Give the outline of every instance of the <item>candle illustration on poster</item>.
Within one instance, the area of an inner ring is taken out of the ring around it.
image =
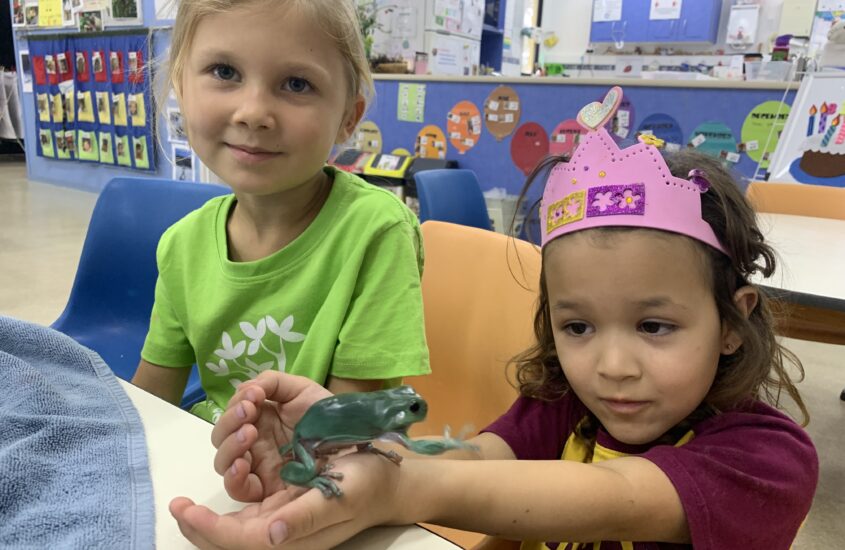
[[[834,117],[829,128],[825,134],[821,142],[821,147],[827,147],[838,126],[840,122],[840,116],[838,115]]]
[[[535,122],[527,122],[517,129],[511,141],[511,156],[515,165],[527,176],[535,167],[549,152],[549,140],[548,135],[543,127],[539,124]]]
[[[840,119],[839,131],[836,137],[835,144],[838,145],[842,145],[845,141],[845,124],[842,117],[845,117],[845,103],[842,103],[841,111],[839,115]]]
[[[813,135],[814,131],[815,121],[815,116],[818,111],[815,105],[812,105],[809,111],[809,120],[807,132],[808,137]]]
[[[823,101],[819,110],[820,115],[819,118],[818,133],[823,133],[826,128],[826,122],[828,110],[828,105]]]
[[[480,112],[477,106],[473,103],[469,101],[461,101],[454,106],[447,115],[447,131],[451,144],[458,150],[459,154],[464,154],[470,149],[476,145],[480,138],[482,130],[482,124]]]
[[[521,104],[518,94],[513,88],[506,86],[499,86],[492,91],[485,101],[484,108],[484,119],[487,130],[494,136],[497,141],[501,141],[513,132],[519,121],[521,113]]]

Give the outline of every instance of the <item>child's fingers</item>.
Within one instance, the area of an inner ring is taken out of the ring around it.
[[[320,491],[312,489],[293,501],[285,505],[271,515],[268,523],[270,540],[275,545],[285,541],[297,541],[301,539],[306,539],[310,542],[316,542],[308,537],[343,523],[351,523],[355,515],[351,506],[347,505],[344,498],[325,498]],[[336,544],[344,539],[332,541]],[[316,547],[308,543],[307,547]]]
[[[233,397],[229,407],[220,417],[212,430],[211,439],[215,448],[219,448],[223,441],[238,430],[245,424],[253,424],[258,420],[259,414],[259,410],[255,403],[245,400],[235,402]]]
[[[190,500],[184,497],[177,497],[170,502],[169,509],[172,515],[176,520],[182,535],[200,549],[215,550],[220,548],[209,541],[198,531],[197,531],[186,517],[188,511],[198,507]]]
[[[256,378],[250,381],[250,385],[257,385],[265,392],[266,399],[274,401],[283,405],[307,395],[314,398],[308,400],[315,402],[320,399],[334,395],[319,384],[306,377],[271,371],[264,371]]]
[[[214,469],[218,474],[223,475],[233,464],[237,458],[243,458],[253,445],[258,439],[258,430],[253,424],[244,424],[238,429],[223,440],[217,445],[217,451],[214,458]]]
[[[232,499],[242,502],[259,502],[264,498],[265,488],[259,476],[251,472],[249,462],[242,458],[238,458],[233,464],[234,470],[230,467],[223,475],[224,488]]]

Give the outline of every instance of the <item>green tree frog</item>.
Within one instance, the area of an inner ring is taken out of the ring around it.
[[[358,451],[371,452],[383,455],[398,465],[403,458],[393,451],[385,452],[373,446],[372,442],[376,440],[394,441],[416,453],[431,455],[443,453],[448,450],[475,447],[461,440],[449,437],[447,430],[443,440],[413,440],[407,436],[407,430],[412,424],[423,420],[427,413],[427,402],[408,385],[395,388],[370,392],[341,394],[320,400],[311,406],[296,425],[290,443],[280,448],[281,455],[292,453],[293,459],[284,465],[279,474],[286,483],[319,489],[326,498],[343,495],[334,480],[342,480],[342,474],[330,471],[330,464],[318,471],[317,460],[349,447],[357,447]]]

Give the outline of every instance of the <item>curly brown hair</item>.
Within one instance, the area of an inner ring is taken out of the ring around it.
[[[804,375],[803,367],[797,356],[782,346],[776,339],[774,311],[782,311],[780,304],[751,282],[752,275],[758,272],[767,278],[775,272],[775,251],[766,243],[757,223],[754,211],[740,190],[730,172],[716,159],[691,150],[663,155],[672,174],[685,179],[693,168],[704,170],[711,185],[709,191],[701,195],[703,219],[710,224],[729,256],[691,238],[710,269],[710,281],[721,320],[738,333],[743,344],[736,353],[720,356],[716,377],[702,404],[666,437],[675,437],[679,430],[683,433],[698,420],[720,412],[738,407],[750,400],[762,400],[779,407],[783,391],[787,394],[799,408],[803,426],[809,421],[808,411],[795,385]],[[534,322],[537,343],[513,359],[520,392],[523,396],[549,401],[558,399],[570,390],[557,356],[550,317],[545,271],[541,269],[539,297]],[[760,300],[747,318],[735,303],[733,297],[737,289],[746,285],[758,288]],[[546,174],[555,164],[569,161],[566,157],[550,156],[540,163],[530,175],[520,195],[520,202],[524,201],[532,184]],[[597,423],[596,418],[587,418],[579,435],[588,440],[594,436]],[[623,227],[610,227],[590,230],[603,232],[610,236],[619,232],[653,230]],[[790,363],[797,372],[795,380],[790,375]],[[536,202],[530,210],[534,213],[537,206]]]

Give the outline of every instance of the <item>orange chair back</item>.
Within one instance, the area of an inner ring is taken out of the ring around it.
[[[845,188],[805,184],[766,182],[751,182],[745,194],[754,207],[756,211],[774,213],[836,219],[845,219]]]
[[[485,230],[437,221],[426,221],[422,226],[425,255],[425,266],[422,285],[427,340],[430,352],[432,375],[404,379],[426,399],[429,405],[428,419],[412,427],[411,434],[415,436],[441,434],[448,424],[455,434],[468,425],[479,431],[506,411],[518,395],[506,377],[506,365],[513,356],[527,348],[533,341],[533,321],[536,303],[541,259],[539,250],[530,243]]]

